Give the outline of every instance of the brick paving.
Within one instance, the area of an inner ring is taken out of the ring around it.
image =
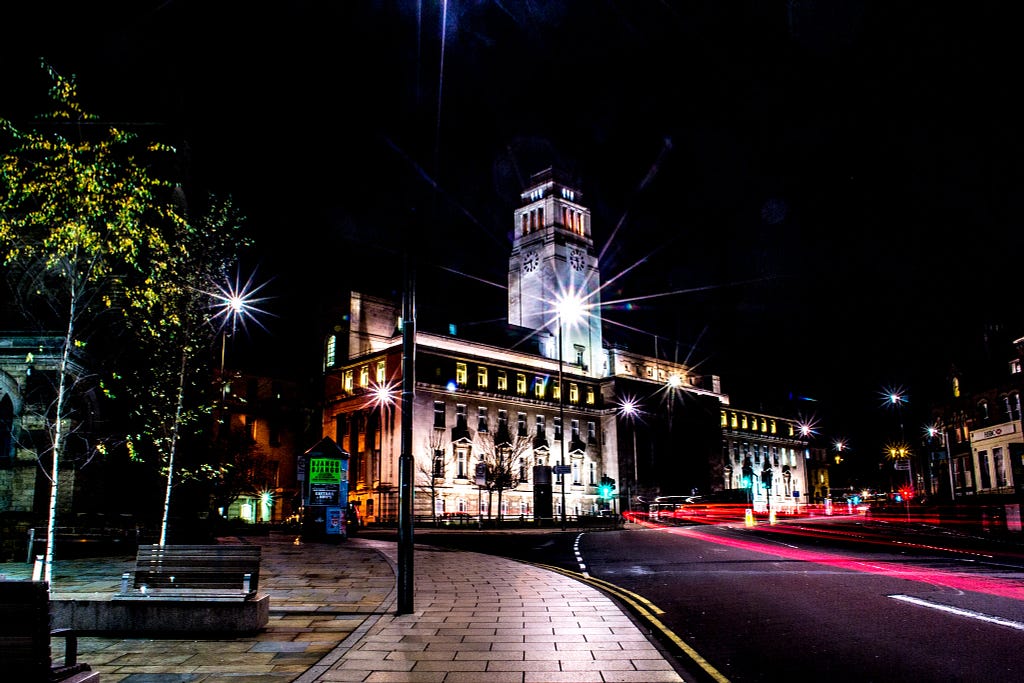
[[[195,640],[175,639],[80,637],[80,658],[101,673],[102,683],[315,683],[332,681],[481,683],[496,682],[535,683],[634,681],[653,683],[684,680],[654,645],[611,599],[589,586],[565,576],[522,563],[481,554],[417,546],[414,561],[414,614],[395,615],[395,543],[355,538],[338,545],[301,543],[292,537],[272,535],[249,540],[264,546],[259,589],[271,596],[269,625],[262,633],[249,637]],[[118,589],[121,573],[132,569],[133,557],[96,560],[73,560],[55,563],[54,598],[107,599]],[[19,563],[0,564],[0,575],[10,579],[29,579],[31,566]]]

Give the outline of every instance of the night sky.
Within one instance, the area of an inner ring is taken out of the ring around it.
[[[919,408],[942,387],[951,363],[963,364],[988,323],[1023,336],[1018,279],[1022,188],[1017,23],[1002,3],[910,3],[798,0],[742,3],[627,0],[452,0],[448,5],[442,64],[440,4],[407,2],[201,2],[136,0],[116,3],[38,3],[3,18],[1,115],[20,121],[45,108],[46,78],[37,63],[42,56],[64,75],[76,73],[87,109],[188,151],[184,173],[191,196],[233,195],[258,239],[245,264],[270,282],[266,307],[278,314],[246,342],[257,358],[284,353],[318,367],[316,314],[338,303],[349,286],[386,294],[400,288],[401,244],[418,254],[419,308],[469,329],[474,322],[503,317],[512,212],[528,176],[553,164],[575,178],[591,211],[604,282],[627,270],[605,293],[604,300],[642,298],[606,312],[610,336],[627,327],[644,332],[631,345],[646,354],[658,351],[721,376],[723,388],[741,408],[784,409],[817,419],[823,432],[874,452],[870,424],[886,421],[879,394],[886,387],[903,387]]]

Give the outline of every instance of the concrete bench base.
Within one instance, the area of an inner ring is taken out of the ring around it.
[[[230,602],[220,601],[142,599],[134,600],[51,600],[52,623],[54,628],[71,628],[80,633],[99,633],[112,632],[153,635],[164,634],[180,637],[186,633],[253,633],[265,628],[269,620],[269,595],[260,595],[253,599]]]

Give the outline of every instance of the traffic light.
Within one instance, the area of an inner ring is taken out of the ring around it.
[[[601,498],[608,499],[612,499],[612,493],[615,487],[615,480],[607,476],[602,476],[599,486],[599,494]]]

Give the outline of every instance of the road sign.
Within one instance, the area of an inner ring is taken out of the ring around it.
[[[910,460],[898,460],[894,462],[894,470],[903,470],[910,471]]]
[[[566,474],[571,473],[571,466],[567,465],[553,465],[553,471],[556,475],[559,474]]]

